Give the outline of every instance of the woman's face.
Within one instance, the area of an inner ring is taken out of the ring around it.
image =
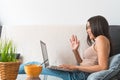
[[[86,30],[90,39],[92,40],[95,39],[95,38],[91,30],[90,23],[88,21],[86,25]]]

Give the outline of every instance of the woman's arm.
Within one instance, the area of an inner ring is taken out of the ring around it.
[[[90,73],[99,71],[108,69],[106,68],[105,68],[99,65],[95,65],[93,66],[75,66],[74,70],[77,70],[85,72],[89,72]]]
[[[73,52],[77,61],[78,66],[82,61],[81,56],[80,58],[80,54],[77,49],[75,52],[73,49]]]
[[[82,61],[81,57],[78,51],[78,50],[80,43],[78,39],[77,40],[77,36],[73,35],[72,36],[70,39],[71,47],[77,61],[77,64],[80,64]]]

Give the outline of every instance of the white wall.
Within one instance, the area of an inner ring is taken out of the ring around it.
[[[38,61],[42,62],[42,54],[41,50],[40,41],[41,40],[45,42],[47,46],[48,52],[50,63],[50,64],[54,64],[54,65],[58,64],[67,63],[72,64],[76,64],[76,61],[73,53],[72,52],[70,45],[70,41],[69,40],[72,34],[74,34],[78,36],[78,39],[80,39],[81,44],[80,48],[81,46],[80,52],[81,50],[81,56],[86,46],[86,33],[85,26],[76,25],[72,26],[39,26],[33,25],[35,26],[11,26],[6,28],[5,25],[3,30],[2,38],[5,37],[10,38],[8,39],[13,39],[17,47],[17,51],[22,54],[24,62],[33,61]]]
[[[101,15],[105,16],[108,20],[110,24],[120,24],[120,15],[119,17],[120,11],[119,7],[120,0],[0,0],[0,21],[5,25],[39,25],[43,24],[41,25],[59,24],[68,25],[85,24],[86,21],[89,17],[100,14]]]

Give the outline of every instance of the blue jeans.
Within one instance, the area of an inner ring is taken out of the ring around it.
[[[44,68],[43,69],[41,74],[48,75],[50,75],[62,78],[64,80],[87,80],[87,78],[89,75],[89,73],[87,73],[79,71],[75,71],[71,72],[65,71],[56,70]]]

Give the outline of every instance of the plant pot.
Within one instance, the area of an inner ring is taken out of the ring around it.
[[[0,62],[0,80],[16,80],[17,77],[20,64],[20,62]]]

